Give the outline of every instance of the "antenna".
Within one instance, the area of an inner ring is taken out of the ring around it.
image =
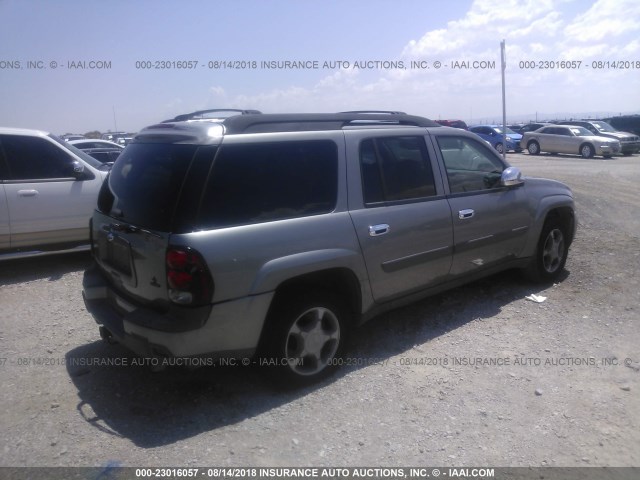
[[[113,114],[114,126],[115,130],[113,131],[118,132],[117,124],[116,119],[115,107],[113,105],[112,107]]]

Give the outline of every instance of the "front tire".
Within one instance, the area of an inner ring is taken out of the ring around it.
[[[330,292],[313,292],[296,298],[292,295],[281,301],[270,314],[269,325],[272,331],[265,349],[268,354],[263,362],[270,367],[278,383],[284,386],[295,386],[313,383],[329,375],[336,367],[344,349],[348,333],[349,317],[348,310],[339,297]]]
[[[527,149],[530,155],[538,155],[540,152],[540,148],[539,144],[535,141],[530,141],[527,146]]]
[[[549,219],[545,223],[539,239],[535,255],[525,273],[528,278],[536,282],[543,283],[551,282],[557,279],[563,271],[567,259],[568,251],[569,239],[566,226],[557,219]]]
[[[495,146],[496,149],[498,153],[502,155],[504,151],[504,144],[502,143],[497,143]]]
[[[594,148],[589,144],[585,144],[580,147],[580,153],[583,158],[591,158],[594,156],[595,152]]]

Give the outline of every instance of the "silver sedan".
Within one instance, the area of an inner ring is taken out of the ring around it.
[[[615,154],[620,153],[621,147],[619,141],[612,139],[595,135],[584,127],[565,125],[553,125],[543,127],[535,131],[525,133],[521,141],[520,146],[531,154],[536,155],[542,152],[556,153],[577,154],[585,158],[590,158],[596,155],[608,158]]]

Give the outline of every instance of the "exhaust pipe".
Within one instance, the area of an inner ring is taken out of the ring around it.
[[[116,339],[114,338],[112,333],[105,327],[104,326],[100,326],[99,328],[99,332],[101,337],[104,341],[110,345],[113,345],[118,343]]]

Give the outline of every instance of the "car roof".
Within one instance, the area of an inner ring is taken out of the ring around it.
[[[95,152],[108,152],[115,151],[119,152],[119,153],[123,151],[123,148],[121,146],[115,147],[105,146],[107,147],[95,147],[82,150],[86,153]]]
[[[173,142],[198,143],[211,143],[215,137],[220,138],[226,135],[260,133],[289,132],[302,132],[340,130],[344,128],[371,127],[431,127],[444,128],[440,124],[424,117],[409,115],[400,112],[358,111],[359,112],[276,114],[244,113],[224,118],[190,118],[188,114],[178,116],[179,121],[167,121],[144,128],[134,138],[134,142],[158,141],[173,138]],[[195,115],[203,112],[194,112]]]
[[[74,145],[79,145],[89,143],[96,143],[107,144],[107,146],[111,146],[116,147],[122,150],[122,146],[114,142],[102,139],[80,139],[78,140],[73,140],[68,142],[69,144]],[[106,147],[99,147],[102,148],[108,148]]]
[[[18,128],[8,127],[0,127],[0,133],[3,134],[26,135],[37,136],[48,136],[49,132],[33,129]]]

